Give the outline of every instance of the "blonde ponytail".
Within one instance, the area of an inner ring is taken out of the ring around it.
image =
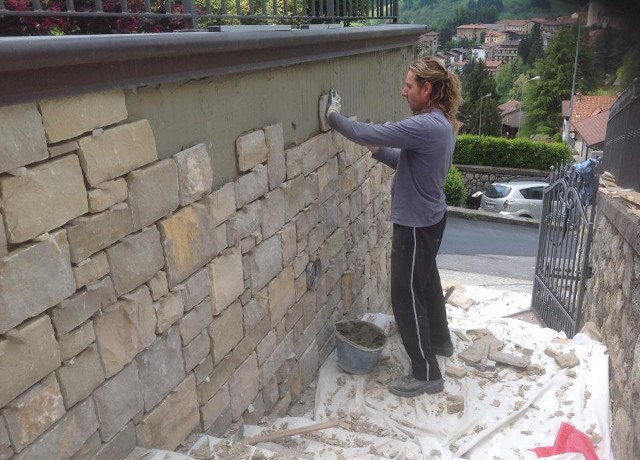
[[[434,106],[438,106],[443,110],[455,133],[457,133],[461,125],[457,118],[459,108],[462,103],[462,92],[460,80],[457,74],[453,72],[447,71],[440,59],[433,56],[426,56],[416,60],[411,64],[410,69],[414,74],[417,82],[422,85],[426,82],[431,83],[432,89],[430,105]]]

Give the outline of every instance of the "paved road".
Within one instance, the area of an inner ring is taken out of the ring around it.
[[[443,240],[437,261],[438,267],[442,269],[481,275],[522,280],[532,282],[534,273],[538,239],[538,230],[534,228],[510,224],[470,220],[458,217],[449,217],[447,223]]]

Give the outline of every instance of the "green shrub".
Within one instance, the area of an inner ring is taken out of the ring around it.
[[[453,159],[453,163],[483,166],[492,166],[547,170],[550,166],[564,162],[569,162],[573,161],[569,147],[564,144],[535,142],[527,139],[509,139],[497,137],[470,135],[458,135]]]
[[[448,173],[443,189],[446,196],[446,201],[447,205],[459,207],[462,206],[466,198],[466,192],[462,177],[458,169],[454,166],[452,166]]]

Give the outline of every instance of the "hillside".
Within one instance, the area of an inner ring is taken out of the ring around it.
[[[456,9],[462,7],[468,7],[470,0],[399,0],[400,23],[419,23],[428,25],[431,30],[437,30],[444,21],[453,18]],[[584,0],[502,0],[503,9],[499,13],[499,18],[523,18],[540,17],[553,18],[574,12],[582,7]],[[500,3],[499,1],[484,0],[478,0],[473,2],[480,5]]]

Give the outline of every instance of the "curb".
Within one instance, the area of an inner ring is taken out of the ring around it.
[[[486,211],[449,206],[447,212],[448,216],[456,216],[466,218],[472,220],[478,220],[495,222],[526,226],[536,228],[538,228],[540,223],[539,219],[528,218],[503,215]]]

